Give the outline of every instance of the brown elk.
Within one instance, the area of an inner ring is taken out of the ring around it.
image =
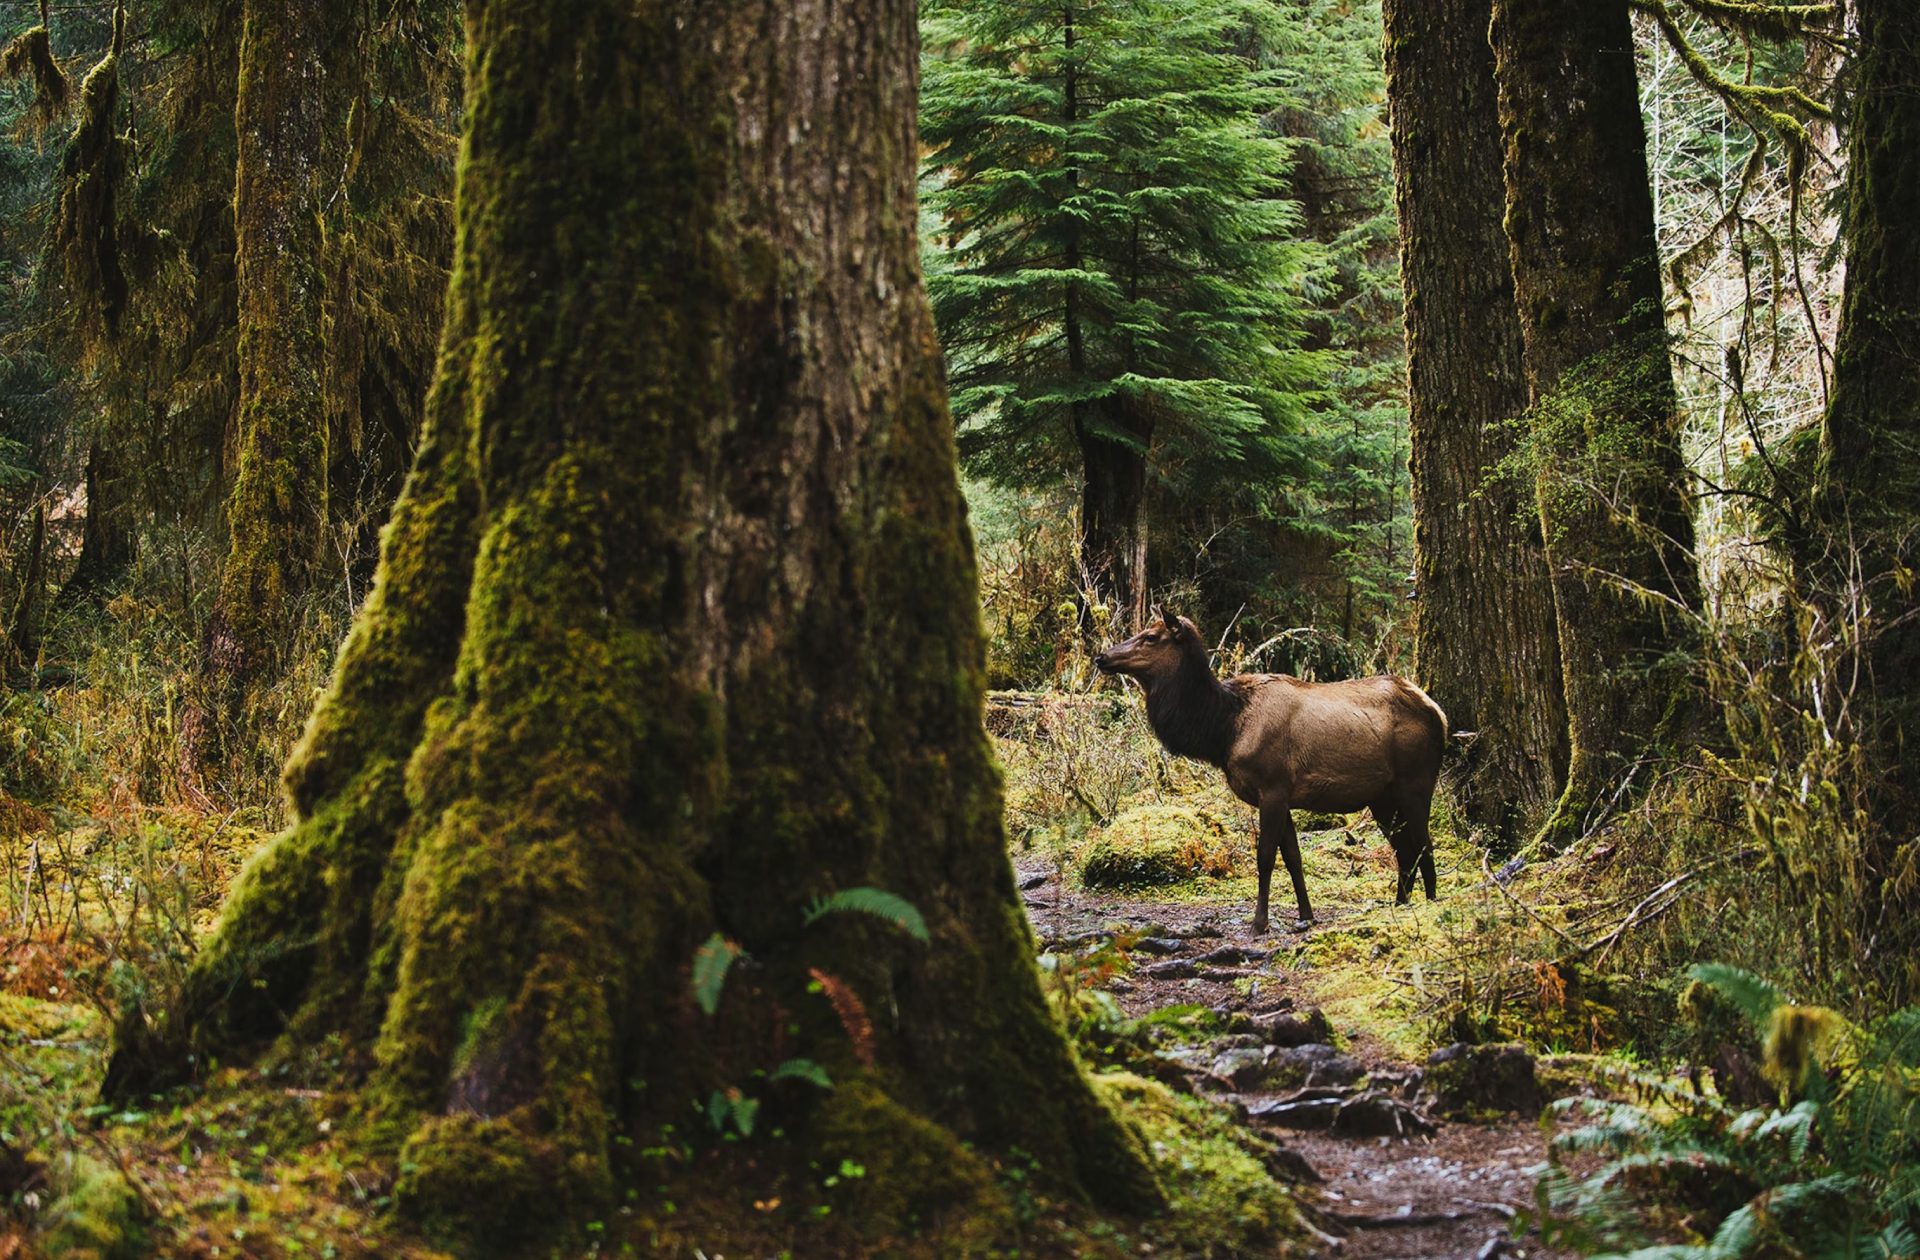
[[[1156,736],[1170,752],[1208,762],[1224,771],[1231,791],[1258,810],[1258,901],[1251,929],[1265,933],[1275,849],[1284,855],[1303,926],[1313,921],[1291,809],[1349,813],[1368,807],[1397,855],[1397,902],[1407,902],[1417,868],[1430,901],[1437,893],[1428,817],[1447,737],[1446,715],[1421,689],[1402,677],[1388,676],[1320,684],[1283,675],[1245,674],[1222,680],[1214,676],[1200,632],[1191,620],[1160,610],[1160,622],[1095,657],[1099,670],[1134,677],[1145,690],[1148,720]]]

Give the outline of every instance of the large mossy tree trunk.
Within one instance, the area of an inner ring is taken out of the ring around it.
[[[327,523],[328,428],[323,391],[321,226],[328,5],[322,0],[244,0],[235,117],[237,148],[234,201],[239,385],[231,482],[226,499],[227,551],[207,635],[213,730],[226,750],[243,749],[253,737],[249,690],[281,665],[320,561]]]
[[[1504,219],[1505,199],[1491,50],[1486,39],[1492,0],[1388,0],[1383,7],[1387,78],[1405,295],[1417,587],[1415,635],[1418,676],[1460,731],[1476,731],[1462,787],[1466,814],[1504,848],[1541,820],[1559,791],[1567,760],[1567,731],[1553,593],[1532,496],[1505,467],[1518,442],[1514,426],[1530,404]]]
[[[1567,783],[1539,838],[1551,848],[1567,844],[1617,794],[1632,763],[1684,708],[1690,613],[1698,604],[1688,477],[1678,446],[1678,409],[1666,339],[1655,227],[1628,0],[1494,0],[1491,30],[1507,194],[1506,223],[1524,346],[1540,510],[1554,591],[1570,737]]]
[[[1920,235],[1913,218],[1920,201],[1920,9],[1904,0],[1856,0],[1852,14],[1857,26],[1848,126],[1845,293],[1816,494],[1826,553],[1807,565],[1828,600],[1846,600],[1862,618],[1865,643],[1855,658],[1864,686],[1849,707],[1873,774],[1876,843],[1867,870],[1877,904],[1866,908],[1872,937],[1885,958],[1904,959],[1906,992],[1920,988],[1912,949],[1920,907],[1920,855],[1915,846],[1915,807],[1920,804],[1920,599],[1912,576],[1920,564]],[[1834,608],[1833,626],[1852,620],[1846,609]]]
[[[950,1137],[1029,1152],[1059,1184],[1137,1207],[1157,1197],[1136,1142],[1093,1096],[1044,1004],[1003,841],[1000,784],[980,721],[983,659],[975,574],[936,343],[915,252],[917,14],[910,0],[794,5],[475,0],[468,7],[468,102],[446,331],[420,455],[386,533],[378,578],[287,774],[298,820],[248,867],[172,1012],[124,1022],[109,1084],[121,1093],[183,1069],[187,1056],[285,1050],[338,1034],[363,1051],[366,1100],[403,1156],[397,1202],[418,1219],[482,1230],[610,1201],[622,1143],[684,1118],[691,1098],[796,1054],[829,1065],[840,1086],[787,1118],[792,1132],[872,1134],[873,1157],[944,1132],[927,1195],[984,1166]],[[766,1030],[703,1025],[687,1000],[689,960],[716,930],[761,962],[747,983]],[[922,948],[854,915],[801,926],[811,899],[858,886],[898,893],[925,914],[932,941]],[[814,984],[813,970],[845,982],[872,1023],[852,1040]]]

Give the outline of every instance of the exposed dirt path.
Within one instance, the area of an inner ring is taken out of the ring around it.
[[[1373,1038],[1328,1026],[1307,1006],[1299,980],[1268,960],[1275,947],[1298,939],[1288,932],[1252,937],[1245,906],[1193,901],[1167,902],[1073,889],[1050,861],[1034,853],[1015,862],[1030,917],[1046,947],[1064,956],[1087,950],[1123,926],[1134,938],[1131,973],[1108,981],[1107,988],[1128,1016],[1140,1017],[1177,1004],[1204,1004],[1231,1030],[1202,1044],[1166,1050],[1167,1074],[1219,1100],[1296,1156],[1294,1175],[1325,1237],[1312,1254],[1342,1260],[1558,1260],[1571,1254],[1544,1246],[1536,1235],[1515,1237],[1510,1222],[1533,1203],[1533,1180],[1525,1171],[1545,1159],[1545,1133],[1532,1118],[1470,1124],[1431,1117],[1420,1091],[1424,1069],[1397,1059]],[[1345,1042],[1339,1053],[1324,1043]]]

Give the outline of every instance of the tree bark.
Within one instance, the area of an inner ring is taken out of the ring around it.
[[[927,1215],[990,1176],[954,1136],[1031,1153],[1060,1184],[1137,1208],[1158,1198],[1136,1142],[1095,1099],[1044,1005],[1003,842],[1000,784],[982,726],[983,653],[973,556],[915,238],[917,12],[909,0],[824,4],[473,0],[454,282],[421,452],[385,537],[377,582],[287,774],[298,821],[250,866],[170,1014],[124,1022],[109,1085],[120,1092],[180,1069],[188,1053],[231,1055],[340,1035],[365,1053],[367,1098],[402,1157],[396,1204],[428,1227],[472,1237],[609,1203],[623,1145],[684,1119],[688,1101],[795,1055],[826,1064],[838,1088],[771,1100],[818,1153],[860,1136],[876,1180],[918,1177],[906,1200]],[[852,915],[802,926],[812,898],[867,885],[906,897],[928,920],[926,948]],[[759,960],[712,1025],[688,1001],[688,961],[715,930]]]
[[[1506,222],[1525,352],[1540,508],[1555,597],[1571,746],[1566,786],[1540,837],[1552,848],[1569,843],[1620,788],[1632,762],[1680,709],[1688,612],[1699,605],[1686,472],[1678,446],[1678,407],[1666,345],[1655,228],[1627,0],[1494,0],[1491,30],[1507,193]]]
[[[217,726],[245,740],[244,694],[248,684],[280,665],[321,554],[327,522],[328,435],[323,392],[324,349],[321,334],[320,157],[325,107],[326,5],[320,0],[246,0],[243,9],[235,119],[237,150],[235,197],[239,387],[233,479],[226,502],[228,548],[208,632],[208,665],[216,685]]]
[[[1387,0],[1384,6],[1386,64],[1405,298],[1415,531],[1417,675],[1459,731],[1475,731],[1461,790],[1466,816],[1484,827],[1496,848],[1513,845],[1524,827],[1537,825],[1559,791],[1567,760],[1567,730],[1553,592],[1532,496],[1501,464],[1516,452],[1515,424],[1529,405],[1523,346],[1503,225],[1504,193],[1491,49],[1486,38],[1492,0]]]
[[[1079,560],[1084,584],[1091,598],[1109,603],[1126,626],[1139,627],[1146,621],[1149,597],[1147,562],[1148,533],[1145,512],[1147,457],[1145,450],[1095,432],[1082,421],[1075,432],[1082,452],[1083,482]]]
[[[1866,614],[1860,660],[1866,686],[1850,707],[1872,771],[1877,844],[1868,857],[1868,874],[1880,904],[1866,909],[1892,936],[1911,941],[1920,881],[1911,840],[1920,770],[1920,741],[1912,733],[1920,716],[1920,601],[1910,578],[1920,559],[1920,372],[1920,238],[1913,226],[1913,208],[1920,203],[1920,10],[1902,0],[1855,0],[1857,33],[1848,134],[1845,291],[1815,499],[1828,553],[1806,566],[1829,600],[1846,598]],[[1884,956],[1899,957],[1889,940]]]
[[[9,672],[17,668],[30,680],[37,678],[40,638],[41,607],[44,601],[45,584],[46,508],[43,496],[35,505],[21,589],[10,617],[8,630]]]
[[[87,512],[83,529],[81,552],[73,570],[62,587],[56,602],[65,605],[77,600],[98,598],[103,589],[119,578],[133,562],[136,546],[127,493],[128,476],[109,441],[96,435],[89,444],[85,476]]]

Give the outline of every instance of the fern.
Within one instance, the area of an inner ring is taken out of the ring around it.
[[[1599,1170],[1577,1180],[1557,1166],[1541,1177],[1540,1194],[1549,1229],[1591,1251],[1614,1245],[1613,1260],[1745,1260],[1788,1255],[1820,1260],[1908,1260],[1920,1254],[1920,1045],[1920,1009],[1907,1009],[1860,1029],[1817,1007],[1786,1011],[1806,1026],[1845,1027],[1845,1035],[1804,1042],[1793,1053],[1810,1057],[1787,1106],[1735,1111],[1722,1101],[1665,1090],[1648,1091],[1658,1109],[1623,1103],[1584,1103],[1590,1123],[1554,1139],[1553,1150],[1611,1157]],[[1688,973],[1761,1028],[1777,1025],[1785,997],[1775,985],[1737,968],[1703,964]],[[1647,1213],[1625,1198],[1628,1186],[1639,1196],[1671,1199],[1712,1236],[1704,1243],[1643,1246]],[[1756,1186],[1759,1191],[1729,1212],[1726,1191],[1743,1195]]]
[[[1741,968],[1719,963],[1707,963],[1694,965],[1687,973],[1687,978],[1707,986],[1723,997],[1744,1015],[1757,1028],[1764,1028],[1773,1011],[1787,1002],[1786,996],[1779,988],[1763,978]]]
[[[833,1089],[832,1079],[820,1065],[808,1059],[795,1058],[784,1061],[769,1074],[768,1081],[795,1080],[805,1081],[822,1089]]]
[[[930,942],[930,935],[922,915],[911,903],[895,894],[873,887],[856,887],[815,899],[806,910],[803,923],[810,926],[825,916],[838,913],[860,913],[880,919],[900,929],[923,944]]]
[[[696,952],[692,967],[692,992],[697,1004],[704,1013],[710,1016],[717,1011],[720,995],[731,966],[744,952],[740,947],[717,931]]]

